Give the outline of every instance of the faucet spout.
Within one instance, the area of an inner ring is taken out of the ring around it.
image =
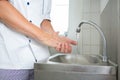
[[[101,29],[100,30],[100,26],[95,23],[91,21],[82,21],[79,25],[77,29],[76,28],[76,33],[80,33],[81,28],[83,24],[87,24],[91,25],[95,28],[97,29],[97,30],[100,34],[102,38],[103,42],[103,55],[102,53],[103,62],[107,62],[107,58],[106,49],[106,40],[104,35]]]

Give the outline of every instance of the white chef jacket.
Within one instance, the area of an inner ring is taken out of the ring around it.
[[[34,64],[35,60],[40,61],[38,60],[43,60],[49,57],[49,54],[48,47],[37,42],[29,38],[24,35],[13,30],[6,26],[4,23],[0,22],[0,69],[32,69]],[[44,20],[42,19],[50,19],[50,18],[51,0],[9,0],[10,3],[23,15],[26,19],[34,24],[39,27],[40,27],[40,23]]]

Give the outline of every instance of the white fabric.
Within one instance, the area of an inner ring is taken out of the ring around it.
[[[0,69],[32,69],[35,61],[35,57],[37,60],[37,61],[42,60],[49,57],[49,54],[48,47],[36,42],[33,40],[17,32],[12,30],[7,26],[0,22]],[[39,27],[41,22],[44,20],[42,19],[50,19],[51,0],[9,0],[9,1],[23,16],[29,21],[33,21],[31,22]],[[29,5],[27,5],[27,2],[29,2]],[[31,42],[28,41],[31,40]]]

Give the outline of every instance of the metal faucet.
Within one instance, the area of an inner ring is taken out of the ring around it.
[[[103,39],[103,52],[102,56],[103,60],[102,58],[103,62],[107,62],[107,58],[106,49],[106,40],[104,35],[101,29],[100,30],[100,26],[95,23],[91,21],[82,21],[79,25],[77,29],[76,30],[77,35],[79,33],[80,33],[82,25],[85,24],[87,24],[91,25],[97,29]]]

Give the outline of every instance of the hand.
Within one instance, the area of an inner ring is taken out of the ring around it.
[[[62,41],[66,41],[68,43],[73,45],[77,45],[77,42],[68,38],[64,36],[59,36]],[[53,34],[58,36],[59,32],[56,32]]]
[[[77,45],[77,42],[66,37],[62,36],[58,36],[58,35],[59,33],[60,32],[57,32],[53,34],[57,36],[59,37],[60,40],[64,42],[63,44],[59,44],[57,48],[56,46],[56,50],[60,52],[69,53],[73,50],[72,49],[71,45]]]
[[[48,46],[53,47],[58,51],[64,53],[70,53],[72,50],[71,44],[76,45],[77,44],[76,41],[74,41],[65,37],[62,37],[57,34],[59,33],[50,34],[46,33],[43,38],[42,43],[46,44]]]

